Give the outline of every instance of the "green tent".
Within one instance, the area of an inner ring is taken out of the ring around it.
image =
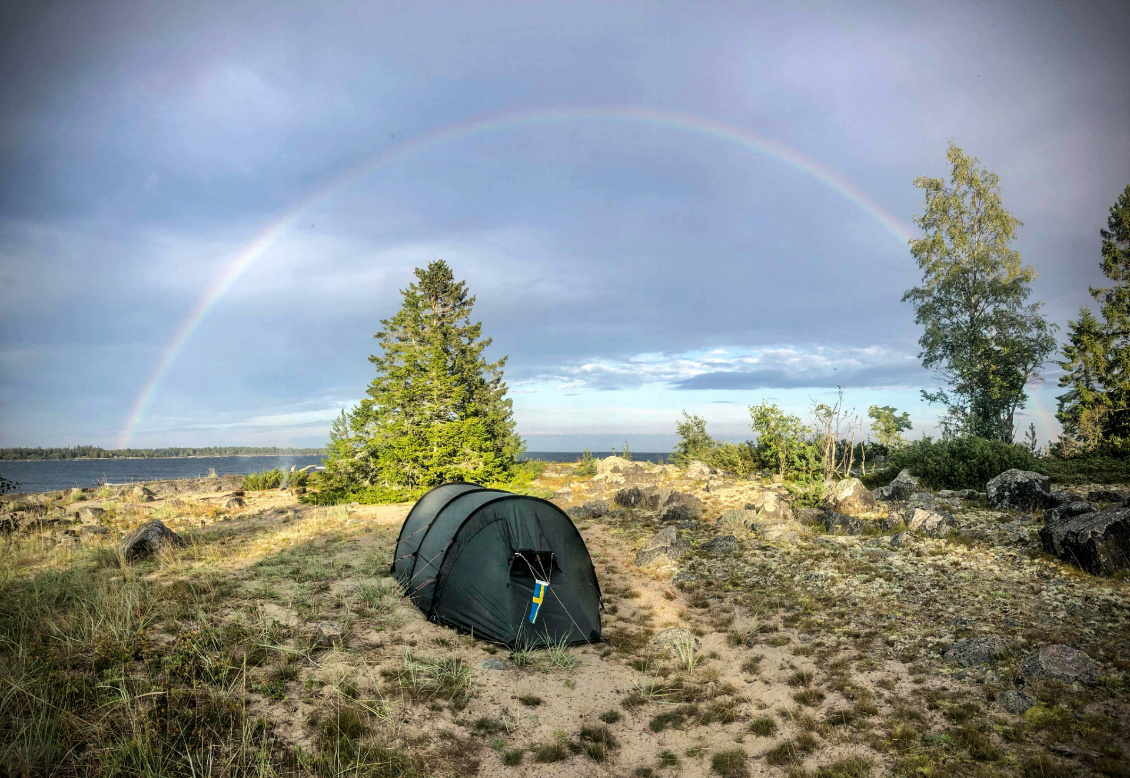
[[[601,639],[601,594],[593,565],[584,541],[568,516],[549,501],[466,483],[450,483],[431,489],[415,504],[404,521],[396,547],[391,571],[428,619],[516,649],[556,644],[590,643]]]

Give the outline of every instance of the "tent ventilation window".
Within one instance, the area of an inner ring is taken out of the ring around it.
[[[538,551],[530,549],[522,549],[514,553],[510,558],[510,577],[538,578],[536,579],[547,580],[548,576],[556,569],[561,569],[557,566],[554,553],[550,551]]]

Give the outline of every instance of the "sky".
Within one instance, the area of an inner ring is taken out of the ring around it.
[[[917,361],[919,328],[901,294],[921,279],[907,245],[923,203],[916,176],[946,177],[949,139],[999,175],[1003,204],[1024,223],[1014,246],[1039,275],[1032,293],[1061,329],[1101,282],[1099,229],[1130,174],[1130,8],[1120,3],[548,3],[123,2],[0,3],[0,446],[322,445],[333,417],[359,400],[372,377],[373,333],[395,312],[414,269],[442,257],[468,285],[494,357],[503,355],[519,431],[530,450],[669,451],[682,410],[701,415],[720,440],[751,438],[748,407],[767,399],[801,416],[843,387],[849,409],[892,404],[912,417],[911,437],[934,433],[940,410],[919,398],[939,383]],[[1054,362],[1018,422],[1045,441],[1056,436]]]

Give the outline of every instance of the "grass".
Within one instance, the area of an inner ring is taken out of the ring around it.
[[[778,728],[777,722],[773,717],[767,716],[760,716],[749,723],[747,730],[752,734],[762,737],[770,737],[774,735]]]
[[[736,748],[714,753],[711,758],[711,771],[726,778],[744,778],[750,775],[747,763],[748,757],[745,751],[740,748]]]
[[[437,701],[441,700],[448,703],[456,710],[461,710],[475,693],[475,686],[470,666],[459,656],[432,657],[405,651],[400,666],[382,671],[382,675],[391,680],[407,695],[414,700]]]

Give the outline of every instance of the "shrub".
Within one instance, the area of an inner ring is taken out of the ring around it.
[[[597,471],[596,465],[596,461],[589,449],[585,448],[581,461],[573,471],[573,476],[588,476],[595,475]]]
[[[760,467],[755,445],[750,440],[740,444],[728,443],[719,444],[712,453],[708,461],[713,467],[733,473],[739,477],[747,477]]]
[[[927,436],[891,453],[886,468],[868,477],[867,481],[872,485],[890,482],[904,467],[920,478],[924,485],[934,489],[984,489],[988,481],[1005,471],[1011,469],[1046,472],[1045,462],[1037,458],[1025,446],[971,436],[934,441]]]
[[[255,473],[251,473],[244,476],[242,480],[242,489],[249,491],[261,491],[278,488],[282,484],[283,473],[277,468],[276,468]]]

